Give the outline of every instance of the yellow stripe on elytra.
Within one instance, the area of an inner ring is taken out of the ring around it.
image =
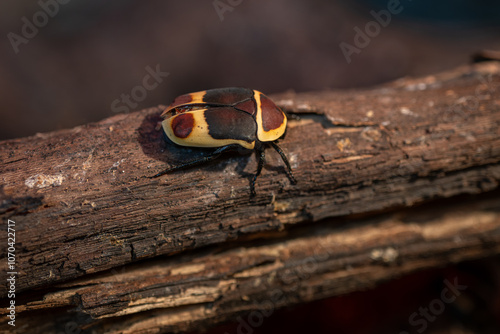
[[[194,125],[190,134],[185,138],[179,138],[173,134],[172,123],[176,116],[166,119],[162,122],[162,126],[166,134],[171,141],[181,146],[198,147],[212,147],[212,148],[225,146],[233,144],[237,144],[248,149],[253,149],[255,146],[255,141],[249,142],[251,143],[242,140],[228,139],[214,139],[209,135],[208,126],[204,116],[204,111],[207,109],[200,109],[187,112],[185,114],[192,114],[194,118]]]
[[[198,91],[200,92],[196,92],[188,94],[186,95],[190,95],[192,100],[189,102],[178,105],[177,104],[177,107],[181,105],[187,106],[191,104],[203,104],[203,98],[206,93],[206,91]],[[176,106],[172,106],[172,107],[165,109],[160,116],[160,117],[164,118],[164,119],[168,117],[176,107]]]
[[[256,90],[254,90],[254,97],[256,102],[257,110],[256,118],[257,126],[257,137],[260,141],[265,142],[274,141],[281,137],[284,133],[286,128],[287,123],[287,119],[283,112],[283,121],[279,128],[273,129],[269,131],[265,131],[263,127],[262,110],[260,95],[263,94]]]
[[[185,104],[203,103],[203,97],[205,96],[206,92],[207,91],[200,91],[198,92],[191,93],[188,95],[191,95],[192,99],[193,100]]]

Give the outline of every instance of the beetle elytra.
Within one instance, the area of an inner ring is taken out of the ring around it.
[[[186,168],[216,159],[225,151],[233,150],[256,151],[259,157],[257,170],[251,182],[251,194],[255,195],[255,183],[262,170],[265,160],[265,148],[271,146],[279,153],[287,168],[288,175],[292,183],[296,183],[289,161],[283,151],[275,142],[284,135],[287,124],[287,118],[284,112],[271,101],[267,96],[256,90],[233,87],[207,90],[183,95],[176,98],[161,115],[163,131],[170,140],[177,145],[192,147],[217,148],[210,155],[171,167],[151,177],[156,178],[173,171]]]

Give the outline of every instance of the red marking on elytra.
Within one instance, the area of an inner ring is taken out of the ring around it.
[[[171,125],[174,135],[179,138],[187,138],[192,131],[194,127],[194,117],[192,114],[188,113],[184,113],[175,117],[172,122]]]
[[[284,120],[284,115],[282,111],[268,98],[262,94],[261,97],[262,119],[262,125],[265,132],[270,131],[279,128],[283,124]]]

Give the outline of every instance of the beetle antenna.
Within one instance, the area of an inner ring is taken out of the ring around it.
[[[287,173],[289,177],[292,182],[292,184],[296,184],[297,182],[294,176],[293,175],[291,166],[285,154],[282,150],[277,144],[273,142],[269,142],[269,143],[280,155],[285,164],[288,169],[288,173]]]
[[[201,164],[217,159],[223,152],[227,150],[234,149],[236,145],[226,145],[228,146],[221,147],[214,151],[211,155],[190,161],[187,162],[179,165],[170,167],[159,173],[153,176],[149,177],[150,179],[159,177],[164,175],[170,172],[178,170],[187,168]]]
[[[256,196],[255,186],[257,178],[261,173],[263,166],[265,162],[265,152],[263,149],[258,151],[259,153],[259,158],[258,163],[257,170],[252,180],[251,185],[251,195],[252,197]]]

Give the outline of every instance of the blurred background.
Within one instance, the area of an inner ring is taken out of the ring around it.
[[[120,112],[128,112],[171,102],[174,97],[187,92],[227,86],[242,86],[254,88],[269,94],[288,90],[303,91],[364,87],[406,76],[424,75],[452,68],[469,62],[472,54],[481,49],[500,49],[500,2],[495,0],[390,1],[383,0],[332,1],[327,0],[291,1],[238,0],[182,1],[72,0],[3,0],[0,5],[0,27],[3,37],[0,46],[0,96],[1,106],[0,139],[21,137],[96,121]],[[381,15],[383,25],[375,23],[368,38],[356,37],[358,31],[364,31],[369,22],[377,22],[373,14],[393,8],[395,12],[389,17]],[[341,46],[350,50],[347,58]]]
[[[3,37],[0,43],[0,139],[16,138],[97,121],[116,114],[168,103],[177,95],[194,91],[227,86],[244,86],[260,90],[268,94],[290,90],[301,91],[356,88],[379,84],[404,76],[420,76],[450,69],[470,62],[473,54],[484,49],[500,49],[500,0],[417,0],[360,0],[352,1],[316,0],[303,1],[227,0],[194,1],[66,0],[3,0],[0,4],[0,27]],[[377,333],[408,331],[415,334],[417,328],[408,325],[408,315],[429,303],[443,288],[443,281],[461,275],[470,287],[460,301],[450,306],[427,333],[469,333],[468,324],[478,333],[497,333],[500,315],[499,293],[500,259],[497,258],[414,274],[371,291],[343,296],[279,311],[252,333],[288,332]],[[236,332],[239,324],[233,322],[210,333]]]

